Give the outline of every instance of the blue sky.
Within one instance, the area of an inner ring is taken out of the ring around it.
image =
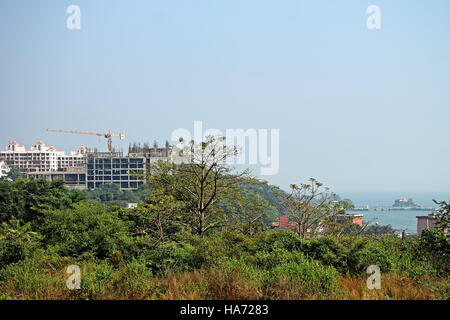
[[[314,177],[338,192],[450,192],[450,132],[448,123],[450,114],[450,21],[448,17],[450,2],[445,0],[417,1],[348,0],[272,1],[261,0],[127,1],[97,0],[45,1],[1,0],[0,5],[0,105],[1,111],[0,146],[14,139],[29,146],[40,139],[60,149],[70,150],[82,145],[106,149],[105,138],[47,133],[46,128],[100,131],[108,129],[126,134],[126,141],[113,143],[126,150],[129,141],[165,141],[176,128],[193,129],[193,120],[202,120],[204,128],[280,129],[280,169],[277,175],[263,178],[283,187]],[[81,30],[68,30],[66,8],[73,3],[81,8]],[[381,7],[381,30],[368,30],[366,8],[373,4]]]

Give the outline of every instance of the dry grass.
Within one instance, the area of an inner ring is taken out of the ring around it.
[[[430,279],[426,282],[420,282],[395,274],[382,275],[381,290],[369,290],[366,285],[366,277],[341,277],[339,292],[331,292],[326,295],[312,292],[307,288],[287,279],[279,279],[270,283],[261,280],[250,279],[245,272],[238,270],[225,271],[218,269],[201,269],[190,272],[172,273],[165,277],[137,276],[122,270],[118,270],[105,280],[95,280],[88,283],[80,290],[69,290],[64,286],[67,276],[64,271],[47,273],[37,277],[30,275],[29,282],[23,282],[24,278],[7,279],[0,284],[0,299],[22,299],[26,300],[41,299],[57,300],[74,299],[92,299],[145,300],[149,299],[168,300],[217,300],[221,299],[242,300],[256,300],[260,299],[275,300],[297,300],[328,299],[373,300],[389,299],[400,300],[425,300],[438,298],[442,299],[449,298],[449,279]]]
[[[381,280],[381,289],[368,289],[367,287],[365,278],[344,278],[340,279],[347,299],[356,300],[383,300],[387,299],[400,300],[425,300],[436,299],[436,293],[429,287],[420,282],[395,274],[389,274],[383,276]],[[441,279],[441,280],[433,280],[434,285],[440,288],[444,288],[449,282]]]

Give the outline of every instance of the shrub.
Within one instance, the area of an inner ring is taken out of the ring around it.
[[[327,266],[323,266],[316,261],[309,260],[305,258],[303,261],[293,262],[285,262],[275,267],[273,271],[273,278],[279,281],[286,279],[296,286],[299,295],[305,294],[305,296],[317,295],[318,298],[329,297],[334,294],[338,294],[340,289],[339,276],[338,272],[333,267]]]
[[[382,272],[390,272],[394,267],[394,252],[389,253],[386,249],[386,242],[375,241],[368,238],[361,238],[355,242],[348,252],[347,259],[348,268],[347,272],[350,274],[360,274],[365,273],[367,268],[371,265],[375,265],[379,266]]]
[[[254,251],[258,251],[262,250],[265,251],[269,251],[273,249],[275,245],[282,247],[290,251],[297,250],[302,247],[303,244],[307,242],[307,240],[301,240],[297,234],[293,232],[282,230],[273,230],[267,232],[261,233],[256,237],[254,239],[250,239],[248,243],[248,248]]]
[[[79,292],[75,291],[74,290],[74,294],[84,299],[100,299],[109,296],[111,291],[113,290],[112,286],[114,273],[115,272],[112,266],[104,262],[100,261],[92,264],[84,264],[81,273],[81,288]]]
[[[417,251],[432,263],[437,272],[442,275],[448,275],[450,272],[450,237],[446,234],[437,230],[432,230],[428,229],[423,231],[420,237],[418,242]]]
[[[9,264],[18,262],[33,252],[39,245],[40,235],[35,232],[31,231],[31,227],[30,223],[23,225],[21,225],[20,221],[16,221],[12,220],[9,224],[3,223],[0,227],[0,269]]]
[[[45,237],[46,244],[54,246],[59,255],[74,257],[86,252],[93,251],[98,258],[110,257],[114,250],[122,251],[125,247],[125,237],[128,233],[130,224],[119,219],[116,211],[109,212],[105,206],[94,203],[81,202],[74,205],[74,209],[53,210],[46,213],[43,223],[40,228],[41,232]]]
[[[168,271],[178,272],[182,272],[186,270],[193,270],[194,267],[193,262],[193,257],[195,249],[191,244],[178,244],[174,242],[160,244],[153,249],[142,255],[139,259],[146,262],[146,266],[155,274],[162,275],[167,275]]]
[[[32,255],[26,257],[22,260],[8,265],[0,270],[0,292],[3,294],[7,293],[11,297],[15,299],[48,299],[50,296],[53,299],[63,299],[68,298],[67,294],[66,281],[67,274],[65,272],[67,266],[71,264],[76,264],[75,262],[67,258],[60,257],[53,254],[51,255],[47,252],[41,249],[37,249]]]

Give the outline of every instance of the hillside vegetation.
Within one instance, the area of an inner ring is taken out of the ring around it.
[[[129,210],[87,198],[85,193],[66,190],[62,183],[22,179],[0,182],[0,299],[450,299],[449,237],[446,232],[450,207],[445,201],[440,203],[439,228],[425,231],[421,236],[402,239],[390,233],[366,232],[351,225],[338,224],[334,218],[345,213],[347,203],[336,199],[321,183],[313,179],[307,183],[291,186],[290,192],[278,192],[276,188],[252,178],[246,172],[234,173],[212,159],[191,166],[160,163],[153,168],[145,190],[139,190],[146,195],[137,208]],[[367,267],[377,264],[381,271],[381,289],[367,288]],[[81,271],[80,289],[69,290],[66,283],[71,275],[66,272],[70,265],[78,265]],[[270,222],[277,219],[279,212],[289,215],[291,230],[271,229]]]

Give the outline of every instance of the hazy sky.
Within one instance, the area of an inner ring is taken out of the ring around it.
[[[446,0],[417,1],[347,0],[338,1],[264,0],[120,1],[104,0],[38,1],[0,0],[0,148],[14,139],[28,146],[40,139],[60,149],[70,150],[82,145],[106,149],[106,139],[90,136],[47,133],[46,128],[100,131],[108,129],[126,134],[126,141],[114,140],[114,145],[126,149],[130,141],[165,141],[177,127],[193,131],[193,120],[202,120],[205,128],[280,129],[280,169],[277,175],[264,178],[283,187],[315,177],[338,192],[375,191],[416,192],[450,191],[450,2]],[[81,7],[81,30],[67,30],[67,7],[72,3]],[[373,4],[381,7],[381,30],[368,30],[366,8]]]

